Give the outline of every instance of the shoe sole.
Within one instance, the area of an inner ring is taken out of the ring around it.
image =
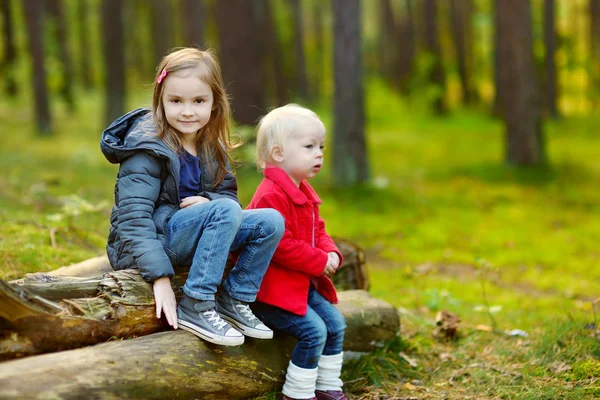
[[[199,327],[181,319],[178,319],[178,323],[181,328],[209,342],[220,345],[229,346],[236,346],[240,345],[244,343],[244,336],[228,336],[216,335],[205,330]]]
[[[265,331],[252,328],[243,325],[234,319],[224,314],[220,313],[221,318],[228,322],[236,329],[246,336],[259,339],[273,339],[273,330]]]

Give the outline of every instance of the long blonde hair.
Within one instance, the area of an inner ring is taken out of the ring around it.
[[[237,142],[232,141],[230,132],[231,112],[228,97],[223,84],[220,67],[216,57],[211,50],[202,51],[196,48],[189,47],[175,50],[164,57],[158,65],[154,82],[153,100],[152,109],[153,119],[157,129],[157,134],[173,151],[180,153],[183,148],[182,143],[176,132],[167,121],[162,100],[164,88],[164,79],[168,79],[168,75],[179,71],[195,69],[199,72],[199,78],[209,86],[213,93],[213,108],[209,121],[198,133],[196,137],[196,143],[204,160],[215,159],[217,167],[216,175],[215,185],[221,184],[226,174],[228,164],[233,164],[229,151],[239,146]],[[167,74],[158,84],[158,80],[164,70]]]

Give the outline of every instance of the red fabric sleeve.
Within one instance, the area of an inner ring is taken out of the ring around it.
[[[256,204],[255,208],[272,208],[280,212],[285,219],[285,232],[273,256],[271,261],[283,267],[303,272],[313,276],[321,276],[324,270],[328,259],[327,252],[318,247],[314,247],[302,240],[299,240],[293,237],[290,227],[290,212],[288,199],[284,196],[278,193],[268,193],[261,197]]]
[[[331,252],[335,252],[339,256],[340,262],[340,267],[343,262],[343,255],[339,250],[330,236],[326,233],[325,228],[325,223],[323,219],[319,215],[318,236],[317,247],[326,252],[327,253]]]

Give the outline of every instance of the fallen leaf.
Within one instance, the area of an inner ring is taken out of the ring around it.
[[[480,324],[476,326],[475,329],[480,331],[491,332],[493,329],[489,326],[481,324]]]
[[[573,368],[571,366],[564,362],[554,362],[549,368],[551,372],[556,373],[560,373],[568,371],[569,371]]]
[[[457,358],[450,353],[441,353],[439,356],[442,362],[453,361]]]
[[[417,361],[415,359],[411,358],[404,353],[405,352],[401,352],[400,351],[399,356],[407,362],[411,367],[416,368],[418,365]]]
[[[418,388],[410,383],[411,382],[407,382],[404,386],[405,386],[405,388],[412,391],[417,390],[418,390]]]

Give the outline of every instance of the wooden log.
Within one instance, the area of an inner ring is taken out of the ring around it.
[[[80,398],[125,399],[162,399],[166,398],[191,399],[247,399],[280,389],[295,341],[291,337],[277,335],[273,340],[259,340],[248,338],[242,346],[234,347],[217,346],[206,342],[183,330],[177,330],[149,335],[135,339],[105,343],[80,349],[41,355],[0,363],[0,399],[69,399]],[[378,342],[394,338],[399,329],[399,319],[396,310],[386,302],[370,297],[364,290],[341,292],[339,308],[344,315],[348,325],[344,346],[344,350],[369,350]]]
[[[338,237],[333,239],[344,256],[344,261],[338,272],[334,275],[333,280],[338,290],[351,290],[358,289],[369,290],[369,281],[365,262],[364,251],[354,243]],[[48,273],[51,275],[56,275],[76,277],[95,277],[107,272],[112,271],[107,256],[103,256],[95,257],[73,265],[61,267]],[[233,265],[228,265],[229,269]]]
[[[96,278],[78,278],[41,274],[32,274],[11,284],[0,281],[0,361],[42,353],[58,351],[76,348],[101,342],[114,338],[129,338],[146,335],[164,330],[169,328],[165,320],[156,318],[153,294],[151,285],[143,281],[138,270],[112,271]],[[176,268],[177,273],[171,282],[176,294],[181,295],[176,289],[184,283],[187,277],[187,268]],[[67,297],[76,294],[75,298]]]

